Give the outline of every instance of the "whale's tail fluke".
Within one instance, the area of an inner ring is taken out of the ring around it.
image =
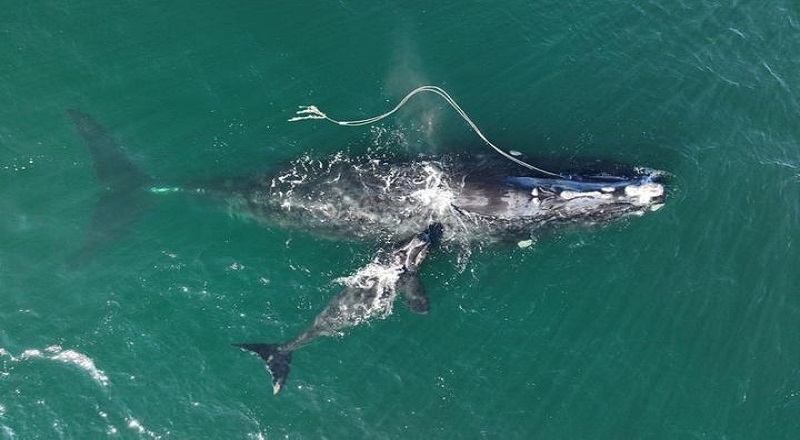
[[[97,177],[104,190],[94,210],[91,228],[82,247],[72,259],[71,265],[79,265],[91,259],[95,252],[105,246],[128,230],[130,225],[136,218],[146,202],[147,196],[144,189],[152,180],[132,162],[121,145],[101,126],[90,116],[77,110],[71,109],[66,113],[91,152]]]
[[[288,377],[292,354],[291,350],[284,349],[282,345],[276,344],[250,343],[232,345],[258,354],[265,362],[268,370],[272,376],[273,390],[273,395],[280,392]]]

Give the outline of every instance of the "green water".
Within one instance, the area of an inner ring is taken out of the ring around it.
[[[0,353],[0,438],[522,438],[794,439],[800,437],[800,9],[797,2],[540,1],[464,2],[256,2],[56,1],[9,1],[0,14]],[[282,341],[302,329],[336,290],[330,280],[352,273],[374,255],[374,244],[321,241],[300,230],[271,229],[237,218],[210,201],[173,194],[161,195],[126,234],[84,266],[70,269],[67,260],[79,249],[101,192],[88,151],[65,115],[73,107],[93,115],[126,146],[144,170],[166,184],[253,172],[309,153],[318,157],[344,150],[355,154],[378,148],[416,152],[485,151],[466,125],[435,97],[420,98],[377,128],[346,128],[317,122],[287,123],[298,105],[315,104],[333,116],[357,120],[386,110],[413,87],[432,83],[446,88],[495,143],[539,158],[608,159],[670,172],[668,201],[663,210],[601,229],[552,235],[529,249],[476,249],[460,271],[457,254],[431,254],[422,272],[432,302],[430,315],[417,317],[398,306],[392,317],[352,331],[344,340],[325,339],[296,353],[286,391],[274,397],[262,362],[229,346],[232,341]]]

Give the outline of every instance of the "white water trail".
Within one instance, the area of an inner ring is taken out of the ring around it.
[[[64,349],[57,345],[47,346],[44,350],[34,349],[28,349],[23,351],[19,356],[15,357],[8,352],[7,350],[0,348],[0,356],[6,356],[10,358],[11,362],[18,362],[27,361],[33,359],[45,359],[75,366],[87,373],[93,380],[103,387],[108,386],[109,382],[109,378],[104,372],[96,366],[94,360],[86,354],[70,349]]]

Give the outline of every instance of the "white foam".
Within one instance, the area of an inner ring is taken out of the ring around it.
[[[16,434],[14,430],[9,427],[4,425],[0,425],[0,428],[2,428],[2,431],[6,438],[12,439],[15,438]]]
[[[73,365],[88,373],[99,385],[106,386],[110,383],[107,376],[101,369],[97,368],[93,360],[87,355],[71,349],[63,350],[59,345],[53,345],[45,348],[44,351],[37,349],[29,349],[25,350],[16,358],[5,350],[0,348],[0,355],[6,355],[10,357],[12,361],[26,361],[32,359],[47,359]]]
[[[159,439],[162,437],[144,426],[137,420],[132,418],[128,418],[127,421],[128,422],[127,427],[132,430],[133,430],[139,434],[145,435],[153,439]]]
[[[86,355],[73,350],[66,350],[53,355],[51,359],[75,365],[87,372],[98,383],[103,386],[107,386],[109,382],[107,375],[101,370],[97,368],[93,360]]]
[[[559,195],[560,197],[567,200],[571,200],[577,198],[588,198],[609,199],[613,198],[611,194],[603,193],[596,191],[588,191],[584,192],[578,191],[572,191],[564,190]]]
[[[436,213],[440,215],[448,212],[455,198],[453,191],[449,189],[443,177],[444,173],[439,169],[431,164],[426,164],[423,169],[426,175],[424,179],[421,183],[424,183],[423,188],[410,193],[410,197],[416,200],[421,204]]]
[[[395,297],[397,293],[395,287],[403,271],[402,266],[396,265],[389,266],[373,262],[358,270],[355,274],[345,277],[341,277],[334,280],[335,283],[358,289],[375,289],[375,294],[371,303],[364,305],[365,308],[363,316],[363,320],[367,320],[374,317],[386,318],[391,314]]]
[[[23,352],[19,357],[20,360],[27,360],[33,358],[39,358],[43,357],[42,353],[40,350],[36,349],[28,349],[24,351]]]

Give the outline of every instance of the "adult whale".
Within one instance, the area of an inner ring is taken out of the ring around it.
[[[92,153],[96,173],[104,191],[96,207],[90,232],[78,256],[83,259],[125,231],[147,199],[147,193],[179,192],[209,196],[222,200],[237,212],[270,226],[300,228],[327,237],[368,240],[389,243],[404,239],[434,223],[441,223],[449,232],[443,240],[483,244],[502,241],[523,242],[536,236],[541,230],[562,225],[594,225],[659,209],[665,201],[665,191],[660,172],[641,168],[599,170],[565,173],[559,177],[535,176],[515,164],[494,157],[457,154],[412,158],[334,155],[321,159],[301,158],[279,169],[244,177],[221,178],[179,186],[157,186],[129,160],[124,149],[90,115],[71,109],[69,115]]]
[[[623,173],[596,172],[557,177],[535,177],[501,159],[461,155],[446,155],[408,160],[370,157],[350,157],[340,154],[319,160],[302,158],[281,170],[241,179],[224,179],[210,185],[192,187],[188,191],[213,196],[226,201],[233,209],[267,224],[314,231],[324,236],[377,241],[395,241],[409,236],[433,223],[442,223],[448,232],[443,240],[483,244],[502,241],[523,242],[534,237],[543,229],[565,225],[594,225],[659,209],[665,201],[665,189],[659,172],[645,169],[630,169]]]
[[[233,345],[256,353],[264,360],[273,380],[273,394],[280,392],[287,379],[293,352],[322,336],[339,336],[344,328],[360,325],[375,317],[384,317],[391,313],[393,302],[398,291],[405,295],[405,303],[409,310],[418,313],[427,313],[429,309],[429,301],[417,274],[421,265],[428,253],[430,246],[438,242],[442,235],[443,229],[441,224],[432,224],[424,231],[401,243],[387,255],[380,256],[371,263],[360,269],[346,281],[346,287],[331,299],[323,310],[316,316],[311,325],[287,342],[280,344],[246,343]]]
[[[447,92],[437,86],[422,86],[410,92],[390,112],[360,121],[339,121],[331,118],[315,106],[303,106],[291,120],[323,119],[343,126],[356,126],[374,123],[398,111],[410,98],[419,93],[434,93],[450,104],[484,142],[507,160],[483,159],[460,154],[402,160],[395,157],[350,157],[340,153],[323,159],[301,158],[283,169],[244,178],[229,178],[178,187],[150,187],[151,192],[189,192],[210,195],[224,200],[236,211],[247,214],[267,224],[302,228],[329,236],[394,241],[407,237],[434,223],[440,223],[450,232],[448,238],[465,242],[487,242],[510,240],[527,243],[543,228],[561,225],[593,225],[658,209],[664,204],[665,194],[660,172],[643,168],[629,168],[623,172],[612,170],[554,173],[524,162],[491,143]],[[94,230],[113,233],[93,233],[96,242],[108,241],[106,237],[118,234],[140,203],[140,191],[149,181],[126,157],[120,146],[88,115],[72,110],[68,112],[93,154],[98,178],[108,190],[98,205]],[[106,214],[111,208],[125,207],[124,222],[107,220],[118,216]]]

